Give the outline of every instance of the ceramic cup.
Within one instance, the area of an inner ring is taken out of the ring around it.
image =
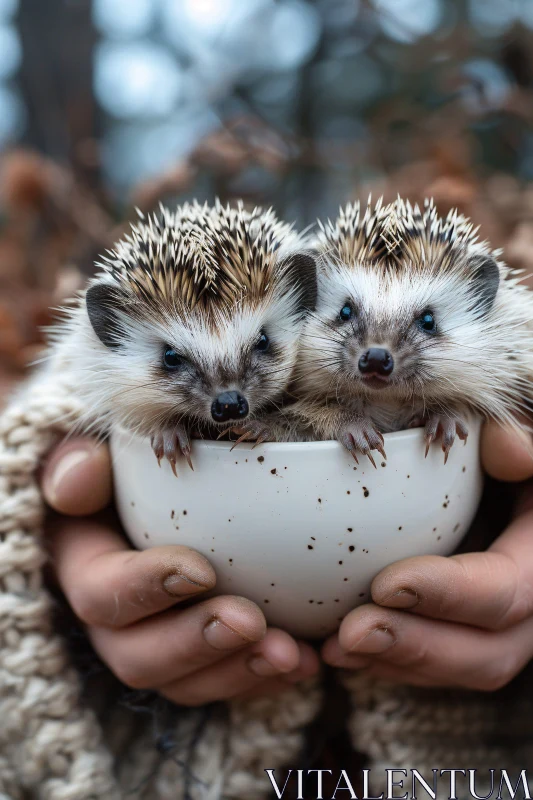
[[[479,504],[483,481],[479,461],[480,424],[473,422],[466,446],[457,440],[445,465],[440,447],[434,443],[426,460],[421,428],[385,435],[386,461],[376,454],[377,470],[362,456],[358,465],[338,443],[332,441],[305,443],[268,443],[255,447],[244,444],[232,449],[228,442],[193,441],[194,473],[183,461],[175,478],[167,462],[158,465],[148,441],[119,430],[111,439],[117,505],[124,528],[136,548],[173,544],[188,545],[206,556],[217,572],[216,593],[240,595],[257,602],[269,623],[302,637],[321,637],[335,630],[348,610],[368,601],[371,581],[387,564],[418,554],[451,554],[467,531]]]

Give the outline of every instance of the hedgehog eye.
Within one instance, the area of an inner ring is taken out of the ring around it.
[[[419,329],[427,333],[435,333],[437,329],[436,322],[434,315],[430,311],[426,311],[415,321]]]
[[[341,321],[346,322],[352,318],[354,313],[353,309],[351,305],[347,303],[347,304],[342,307],[339,313],[339,317]]]
[[[256,342],[255,349],[261,352],[265,352],[269,349],[270,341],[268,337],[264,331],[261,331],[258,341]]]
[[[183,358],[179,355],[175,349],[166,345],[163,356],[163,361],[164,367],[168,370],[174,370],[178,368],[183,364]]]

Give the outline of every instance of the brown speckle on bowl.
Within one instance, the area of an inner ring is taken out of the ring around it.
[[[440,541],[442,538],[442,536],[440,535],[438,536],[437,537],[437,541]]]
[[[175,527],[175,530],[179,530],[179,526],[177,524]]]
[[[316,537],[311,536],[311,538],[310,536],[311,540],[316,541]]]
[[[359,592],[359,597],[361,598],[365,597],[366,592],[365,594],[365,592],[361,592],[360,594]]]
[[[384,468],[386,467],[386,462],[381,462],[381,467]]]
[[[215,550],[214,548],[213,548],[211,548],[211,552],[213,552],[214,554]]]
[[[149,534],[146,532],[145,531],[144,536],[147,540],[148,539],[150,538]]]
[[[318,501],[318,503],[322,503],[322,500],[319,496]]]
[[[433,530],[433,532],[436,532],[437,531],[437,527],[434,527]]]
[[[172,510],[171,513],[170,518],[173,519],[174,519],[175,515],[175,510]]]
[[[228,560],[231,565],[233,564],[233,558],[229,558]]]
[[[274,587],[275,585],[275,583],[271,583],[271,586]]]
[[[352,532],[353,530],[354,529],[350,527],[348,528],[347,529],[348,532]]]
[[[268,599],[264,599],[264,603],[267,604],[269,603],[269,600]]]
[[[355,547],[354,545],[350,545],[348,548],[350,552],[354,552],[355,551]]]
[[[313,545],[308,544],[307,546],[308,550],[312,550],[314,549]]]
[[[368,497],[370,493],[367,487],[362,486],[364,497],[366,498]]]
[[[187,515],[187,511],[185,508],[183,511],[183,515],[185,516]]]
[[[466,466],[463,466],[462,468],[462,472],[465,473],[466,471]]]
[[[398,529],[398,531],[401,531],[402,530],[402,526],[399,526]]]
[[[447,509],[448,506],[448,502],[444,502],[442,505],[443,508],[446,509]]]
[[[369,553],[369,550],[368,549],[364,549],[363,547],[363,552],[367,554]]]
[[[317,601],[317,605],[322,605],[323,603],[323,601]]]
[[[344,577],[344,582],[347,582],[348,581],[348,577]]]
[[[340,566],[341,564],[342,566],[343,562],[341,559],[338,563],[339,563]]]
[[[259,456],[257,459],[258,462],[262,464],[263,463],[265,459],[264,460],[264,456]]]
[[[276,475],[277,474],[277,470],[276,468],[272,468],[274,469],[270,469],[272,470],[270,471],[272,475]]]
[[[339,598],[335,598],[334,601],[335,603],[339,603],[340,601],[340,599]]]
[[[313,601],[315,600],[311,599],[307,602],[309,602],[309,604],[313,604],[315,602]]]

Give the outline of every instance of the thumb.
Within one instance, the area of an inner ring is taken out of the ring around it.
[[[44,466],[41,477],[41,484],[44,496],[48,504],[55,510],[63,514],[74,516],[80,516],[94,513],[103,509],[110,503],[112,494],[112,479],[110,453],[106,444],[100,444],[89,438],[81,437],[66,441],[58,445],[50,454]]]

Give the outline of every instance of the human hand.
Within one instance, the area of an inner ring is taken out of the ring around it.
[[[51,454],[44,467],[41,480],[45,499],[56,512],[48,521],[47,536],[54,574],[73,611],[86,627],[89,638],[98,654],[120,680],[130,687],[156,689],[175,703],[192,706],[234,697],[275,692],[315,674],[319,667],[317,654],[308,644],[296,641],[280,629],[267,629],[263,614],[257,605],[242,597],[224,596],[211,598],[182,609],[176,608],[181,602],[199,597],[216,584],[214,569],[202,555],[184,546],[155,547],[145,551],[134,551],[122,536],[111,514],[88,517],[108,506],[112,496],[110,456],[106,445],[97,446],[89,439],[79,438],[60,444]]]
[[[334,666],[364,670],[367,674],[389,681],[420,686],[452,686],[483,691],[497,690],[514,678],[533,657],[533,500],[532,483],[524,485],[515,519],[486,552],[461,554],[450,557],[424,556],[406,559],[387,567],[374,579],[371,589],[372,602],[355,609],[345,617],[338,632],[325,642],[322,651],[324,661]],[[533,450],[529,436],[506,431],[489,423],[483,430],[481,454],[484,467],[491,476],[503,481],[523,481],[533,476]]]

